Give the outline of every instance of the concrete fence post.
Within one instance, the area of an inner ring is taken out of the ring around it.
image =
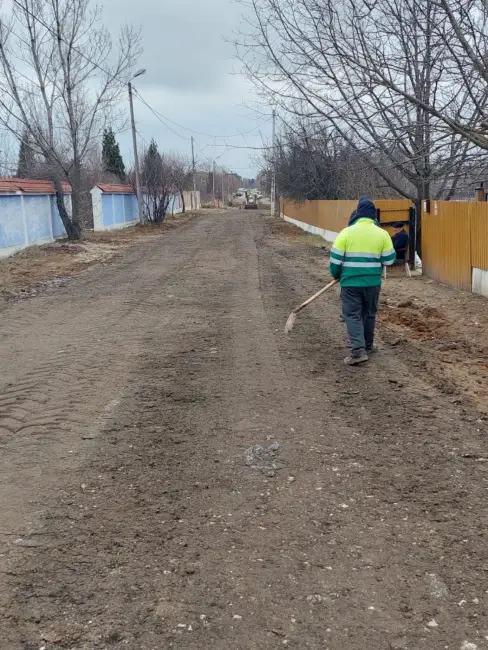
[[[22,219],[24,234],[24,241],[26,248],[29,244],[29,240],[27,223],[25,211],[24,198],[22,194],[20,194],[20,203]]]
[[[50,235],[52,240],[54,240],[54,228],[52,212],[52,202],[53,198],[52,195],[46,195],[47,205],[47,215],[50,231]]]
[[[94,230],[98,231],[103,229],[103,214],[102,193],[100,189],[95,185],[90,191],[92,202],[93,219],[94,225]]]

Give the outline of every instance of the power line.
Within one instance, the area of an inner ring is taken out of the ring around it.
[[[191,141],[191,138],[189,138],[180,134],[173,130],[170,126],[165,123],[157,111],[151,107],[135,88],[133,90],[135,94],[144,105],[154,114],[156,118],[172,132],[179,137],[187,141]]]
[[[200,151],[200,152],[205,159],[211,164],[212,164],[212,162],[204,153],[200,146],[200,145],[197,140],[194,140],[196,143]]]
[[[212,164],[221,158],[230,149],[228,148],[217,157],[211,159],[207,157],[200,146],[200,145],[196,139],[193,140],[196,142],[202,156],[206,159],[209,164]],[[208,146],[212,146],[210,145],[205,145]]]
[[[190,138],[183,136],[172,129],[166,122],[173,124],[178,127],[205,137],[219,139],[223,139],[237,137],[241,137],[254,131],[270,121],[268,119],[259,125],[248,131],[237,134],[227,135],[218,135],[206,134],[189,128],[175,122],[152,108],[140,94],[139,92],[133,89],[139,98],[164,125],[178,137],[190,142]],[[56,38],[60,40],[92,65],[100,70],[108,76],[112,76],[124,85],[128,82],[114,75],[79,49],[72,44],[68,42],[57,32],[18,0],[12,0],[20,9],[28,14],[52,34]],[[223,144],[207,145],[208,146],[225,147],[227,151],[231,149],[253,150],[260,151],[269,150],[269,147],[262,147],[240,146]],[[14,34],[18,39],[18,36]]]
[[[239,150],[249,150],[264,151],[268,151],[274,147],[270,146],[257,147],[253,146],[241,146],[226,144],[206,144],[206,146],[211,147],[226,147],[228,151],[232,149]],[[276,149],[277,147],[279,145],[276,145]]]
[[[225,151],[216,158],[212,159],[212,160],[207,157],[203,152],[199,144],[198,145],[198,141],[194,140],[199,148],[201,153],[206,159],[209,163],[210,164],[212,164],[221,158],[227,151],[228,150]],[[139,130],[136,130],[136,132],[146,145],[147,146],[149,146],[149,144],[142,134],[141,134]],[[245,168],[248,169],[252,169],[250,168]]]
[[[142,134],[137,130],[136,131],[136,132],[146,145],[147,146],[149,146],[149,144]]]
[[[204,137],[219,139],[225,139],[229,138],[242,137],[260,128],[270,121],[271,117],[258,125],[247,131],[229,135],[216,135],[200,132],[180,124],[172,120],[155,109],[151,107],[135,88],[134,91],[142,102],[161,120],[164,120],[172,124],[177,127]],[[180,134],[176,134],[182,136]]]
[[[124,85],[128,82],[114,75],[79,49],[65,40],[63,37],[36,15],[27,7],[21,4],[20,0],[12,0],[22,11],[27,13],[36,21],[46,29],[56,38],[60,40],[96,68],[100,70],[105,74],[114,78]],[[178,137],[187,141],[192,140],[178,133],[171,128],[166,122],[169,122],[182,129],[195,133],[204,137],[223,139],[237,137],[241,137],[254,131],[267,123],[269,119],[249,131],[237,134],[227,135],[215,135],[202,133],[179,124],[161,114],[150,106],[138,91],[134,90],[138,97],[165,126]],[[226,147],[225,153],[231,149],[235,149],[264,151],[269,149],[269,147],[262,147],[240,146],[224,144],[207,145],[207,146]]]

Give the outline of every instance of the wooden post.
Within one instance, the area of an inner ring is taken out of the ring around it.
[[[475,193],[476,201],[481,202],[485,202],[486,200],[486,195],[483,182],[481,182],[479,187],[475,188]]]

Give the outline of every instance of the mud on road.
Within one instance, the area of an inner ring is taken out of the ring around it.
[[[385,320],[380,332],[382,350],[365,368],[343,367],[345,333],[339,319],[339,297],[333,292],[300,316],[291,337],[285,338],[282,328],[291,308],[315,291],[326,277],[325,251],[284,238],[280,224],[266,216],[231,211],[204,217],[124,253],[114,265],[89,272],[54,294],[5,308],[1,313],[0,336],[2,371],[0,382],[1,634],[2,646],[9,649],[134,650],[265,650],[285,647],[316,650],[451,649],[488,647],[487,597],[488,547],[486,542],[488,470],[485,420],[476,403],[443,388],[435,374],[419,366],[420,347]],[[272,478],[245,465],[244,452],[250,445],[281,443],[280,468]],[[398,295],[407,280],[400,278],[391,298],[398,302]]]

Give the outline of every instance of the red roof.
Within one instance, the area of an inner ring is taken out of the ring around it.
[[[124,184],[98,184],[98,188],[105,193],[122,193],[126,194],[128,193],[133,194],[134,190],[132,186]]]
[[[54,184],[52,181],[46,180],[23,179],[6,177],[0,177],[0,193],[19,193],[17,192],[33,194],[55,194]],[[62,185],[64,193],[71,193],[71,187],[69,183],[63,182]]]

